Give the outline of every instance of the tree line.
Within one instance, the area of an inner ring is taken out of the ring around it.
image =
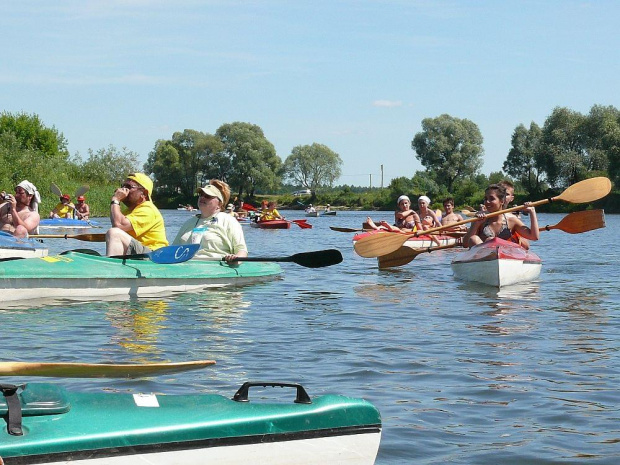
[[[617,186],[620,176],[620,111],[612,106],[594,105],[587,115],[562,107],[555,108],[543,124],[518,125],[513,132],[510,149],[500,171],[487,176],[481,173],[484,155],[482,134],[474,122],[444,114],[422,120],[422,130],[413,136],[411,148],[425,170],[392,180],[387,189],[364,189],[351,186],[333,186],[341,174],[342,161],[339,155],[323,144],[297,145],[283,161],[258,125],[242,122],[225,123],[212,134],[191,129],[173,133],[169,140],[157,140],[144,165],[140,168],[137,153],[112,146],[95,150],[89,149],[84,160],[78,152],[72,156],[67,149],[68,144],[62,133],[54,127],[46,127],[37,115],[1,113],[0,121],[0,187],[10,189],[23,179],[30,179],[44,194],[52,181],[71,194],[82,184],[90,184],[90,204],[101,202],[101,212],[95,206],[95,214],[106,214],[110,194],[129,172],[142,171],[152,176],[156,186],[154,199],[163,209],[192,201],[196,187],[215,177],[228,182],[236,196],[250,200],[262,195],[282,192],[284,186],[312,189],[311,200],[352,207],[393,209],[395,198],[404,193],[414,196],[424,194],[439,202],[446,197],[455,197],[457,205],[478,204],[487,184],[505,179],[514,181],[518,195],[532,199],[539,198],[549,191],[559,190],[588,177],[608,175]],[[52,208],[57,199],[44,195],[43,208]],[[283,195],[284,203],[299,204],[299,199]]]

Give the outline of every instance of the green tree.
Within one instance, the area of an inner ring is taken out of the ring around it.
[[[88,148],[88,157],[81,167],[82,176],[88,181],[105,184],[110,183],[117,184],[122,182],[126,178],[127,174],[138,171],[138,154],[123,147],[120,151],[114,145],[110,145],[106,148],[102,148],[96,151]]]
[[[276,153],[274,146],[266,139],[262,130],[259,126],[249,123],[235,122],[222,125],[216,132],[224,146],[223,153],[230,161],[230,172],[225,180],[238,191],[238,196],[242,197],[245,192],[253,197],[256,189],[272,190],[278,187],[281,181],[282,162]]]
[[[556,107],[546,121],[543,127],[543,144],[537,156],[537,162],[544,171],[548,182],[552,187],[563,188],[587,178],[592,171],[602,170],[606,169],[606,157],[602,157],[599,152],[589,150],[592,145],[592,141],[588,134],[588,117],[582,114],[567,108]]]
[[[591,109],[587,119],[586,130],[586,134],[588,150],[594,160],[594,165],[598,167],[606,166],[609,175],[618,187],[620,180],[620,111],[612,106],[607,106],[595,105]],[[606,173],[600,173],[602,176]]]
[[[520,182],[531,196],[542,193],[542,186],[544,175],[539,165],[537,155],[541,152],[542,134],[542,129],[533,121],[528,130],[523,124],[519,124],[513,133],[511,142],[512,146],[506,160],[503,164],[503,170],[509,175]]]
[[[331,187],[335,181],[340,177],[341,173],[342,160],[338,154],[322,144],[314,143],[311,145],[302,145],[294,147],[284,163],[284,170],[286,178],[296,184],[309,189],[314,193],[319,187]]]
[[[191,197],[194,193],[198,184],[205,184],[207,180],[214,176],[225,180],[226,174],[214,166],[214,161],[222,157],[218,154],[223,150],[223,145],[217,136],[193,130],[187,129],[181,132],[175,132],[170,140],[158,140],[149,155],[144,168],[147,173],[153,173],[160,186],[164,187],[167,192],[179,192],[186,197]]]
[[[438,183],[445,185],[448,191],[452,192],[453,186],[456,181],[477,173],[483,165],[482,156],[484,152],[482,146],[483,138],[476,124],[469,120],[457,118],[444,114],[436,118],[427,118],[422,121],[422,127],[423,131],[416,134],[412,142],[412,147],[423,166],[433,173]]]
[[[39,151],[43,159],[60,158],[68,161],[69,155],[67,148],[67,143],[63,135],[57,131],[54,127],[50,128],[45,126],[36,114],[29,115],[25,113],[12,114],[4,111],[0,116],[0,134],[9,133],[13,134],[17,143],[20,148]]]

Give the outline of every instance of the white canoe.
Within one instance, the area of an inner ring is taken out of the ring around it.
[[[452,263],[452,269],[455,277],[462,280],[480,283],[498,288],[519,283],[531,282],[539,277],[543,261],[535,254],[512,242],[496,238],[475,246],[455,257]]]
[[[317,217],[319,216],[319,212],[317,211],[313,211],[315,212],[306,212],[305,216],[308,217]]]
[[[455,245],[459,243],[460,237],[456,237],[449,235],[438,234],[431,236],[436,240],[432,240],[430,235],[422,235],[417,237],[412,236],[404,242],[404,246],[414,249],[425,249],[431,247],[451,245]],[[364,237],[365,237],[377,234],[403,234],[399,232],[388,232],[384,230],[371,230],[356,234],[353,238],[354,243]]]

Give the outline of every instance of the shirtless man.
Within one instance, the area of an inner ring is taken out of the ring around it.
[[[454,223],[462,221],[463,219],[460,215],[454,212],[454,199],[450,197],[444,200],[443,203],[445,213],[442,217],[441,222],[442,226],[445,226]],[[452,232],[466,232],[468,227],[464,224],[445,230]]]
[[[35,233],[40,221],[40,217],[38,211],[38,205],[41,200],[40,194],[35,186],[25,179],[15,187],[15,195],[6,194],[7,200],[0,207],[0,230],[9,232],[16,237],[27,237],[29,233]]]
[[[89,205],[85,203],[85,196],[77,196],[77,204],[75,207],[75,215],[77,219],[87,221],[89,220],[90,210]]]

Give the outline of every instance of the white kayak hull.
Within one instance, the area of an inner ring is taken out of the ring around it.
[[[205,464],[232,465],[253,464],[276,465],[323,465],[327,464],[368,465],[374,464],[381,437],[381,432],[338,436],[326,438],[319,438],[282,442],[202,448],[146,454],[129,455],[79,460],[69,462],[81,465],[134,465],[140,463],[152,465],[201,465]],[[67,461],[42,462],[51,465],[68,465]],[[334,461],[335,456],[338,460]]]
[[[511,285],[530,282],[539,278],[542,266],[542,260],[535,254],[522,248],[514,243],[495,238],[495,239],[473,247],[469,250],[458,255],[453,261],[451,266],[455,277],[460,280],[479,283],[499,288]]]

